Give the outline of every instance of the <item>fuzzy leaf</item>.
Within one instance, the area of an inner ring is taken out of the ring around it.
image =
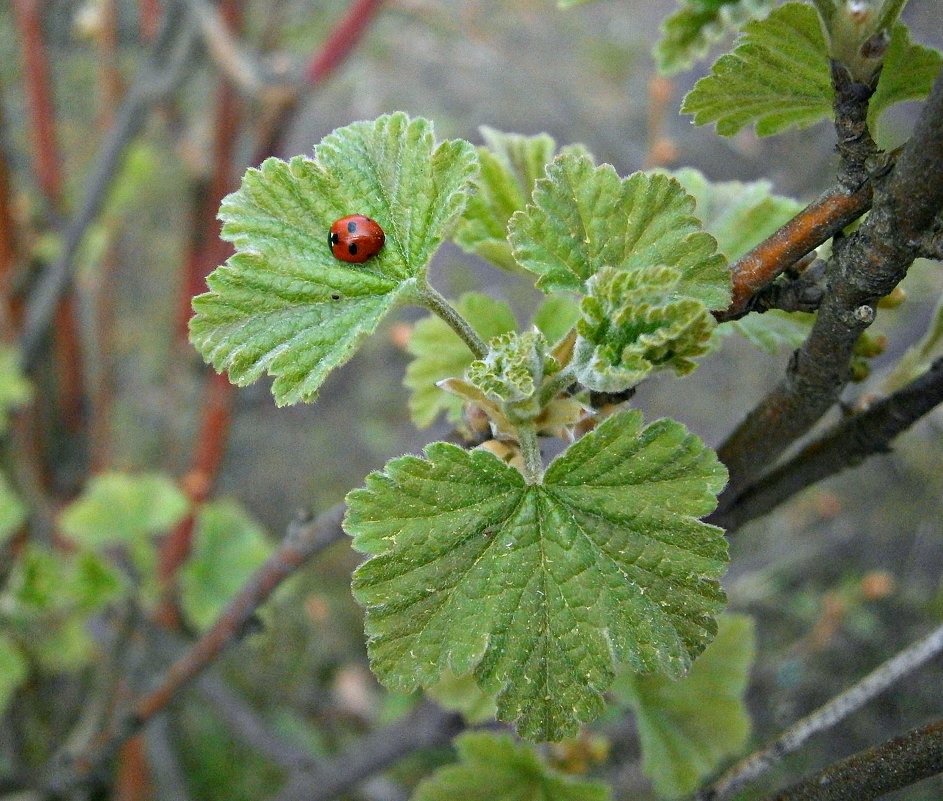
[[[607,801],[611,797],[608,788],[602,784],[568,777],[549,768],[531,746],[515,741],[510,735],[473,732],[467,732],[454,740],[460,762],[440,768],[418,786],[412,801],[532,801]]]
[[[27,512],[25,507],[13,491],[4,475],[0,472],[0,546],[22,525],[26,518]]]
[[[31,395],[31,387],[22,371],[19,362],[19,354],[16,349],[8,346],[0,345],[0,435],[7,430],[9,423],[9,412],[27,402]]]
[[[554,294],[544,298],[532,317],[532,324],[543,333],[549,343],[555,343],[561,339],[573,328],[580,316],[579,303],[575,300],[562,294]]]
[[[723,615],[718,620],[718,635],[695,663],[687,676],[675,682],[660,676],[646,676],[623,672],[613,684],[614,696],[635,709],[643,755],[643,772],[651,778],[659,795],[674,798],[690,793],[726,759],[739,753],[747,743],[751,722],[744,698],[755,653],[755,638],[752,618],[741,615]]]
[[[374,555],[354,573],[354,594],[367,609],[366,631],[373,670],[390,689],[405,692],[435,684],[446,669],[460,675],[473,671],[484,692],[497,692],[498,718],[516,721],[523,737],[559,740],[599,714],[616,663],[680,677],[715,633],[714,618],[725,598],[717,581],[727,560],[722,531],[696,519],[713,510],[727,473],[712,451],[678,423],[664,419],[644,428],[640,412],[615,414],[552,462],[541,484],[527,485],[519,472],[484,450],[466,451],[442,442],[426,447],[425,458],[401,457],[368,477],[366,487],[349,493],[345,526],[357,549]]]
[[[747,24],[734,51],[719,58],[712,67],[711,74],[699,80],[683,100],[681,112],[692,114],[696,125],[716,123],[718,135],[729,136],[750,125],[754,125],[758,136],[768,136],[792,127],[803,128],[831,117],[833,96],[827,46],[816,11],[806,4],[791,2],[773,11],[767,19]]]
[[[234,244],[238,252],[208,278],[209,292],[194,299],[195,316],[191,321],[191,342],[218,371],[227,370],[232,381],[243,387],[267,373],[275,377],[272,391],[279,406],[314,399],[329,371],[347,361],[395,304],[407,297],[464,204],[478,162],[471,144],[457,139],[435,145],[432,123],[400,113],[358,123],[334,131],[315,148],[314,159],[298,156],[287,162],[272,158],[245,174],[240,190],[224,199],[220,213],[223,237]],[[360,265],[336,260],[328,246],[328,230],[335,219],[359,212],[377,221],[387,235],[379,255]]]
[[[604,269],[588,281],[588,293],[581,305],[582,316],[577,326],[578,333],[573,360],[579,382],[589,389],[605,392],[616,392],[632,388],[655,368],[672,368],[679,376],[690,372],[697,366],[693,359],[708,352],[715,321],[706,306],[698,300],[677,295],[680,272],[672,267],[656,266],[625,272],[610,268]]]
[[[752,313],[738,320],[727,322],[717,326],[715,330],[720,337],[736,331],[755,347],[770,354],[775,354],[784,348],[795,349],[803,344],[811,331],[815,318],[813,314],[798,312],[786,312],[778,310],[771,310],[761,314]]]
[[[512,332],[493,338],[488,344],[489,350],[485,357],[472,363],[467,372],[468,381],[479,389],[490,399],[499,402],[521,402],[532,398],[543,380],[546,357],[546,340],[539,331],[530,331],[520,334]]]
[[[550,135],[526,136],[504,133],[483,125],[480,129],[486,145],[478,148],[481,169],[475,184],[475,193],[469,200],[454,237],[456,243],[467,252],[474,253],[504,269],[515,271],[520,269],[513,257],[507,238],[507,224],[513,213],[523,208],[530,197],[535,181],[543,176],[546,166],[556,153],[556,143]]]
[[[0,632],[0,714],[4,713],[15,692],[27,680],[29,667],[21,650],[11,638]]]
[[[460,337],[439,317],[433,315],[416,322],[406,350],[414,357],[406,369],[404,384],[410,391],[409,408],[414,423],[421,428],[432,424],[440,411],[444,411],[448,420],[456,424],[461,418],[462,402],[460,398],[442,391],[436,384],[445,378],[461,376],[475,358]],[[510,306],[483,293],[466,293],[455,304],[458,310],[485,341],[515,329],[517,324]]]
[[[894,104],[910,100],[920,100],[928,94],[943,64],[943,55],[935,49],[911,42],[907,26],[898,23],[893,29],[876,90],[868,104],[868,124],[872,133],[882,113]]]
[[[731,31],[739,29],[749,20],[765,18],[777,0],[681,0],[681,7],[666,19],[661,27],[662,37],[655,46],[654,53],[659,70],[663,75],[671,75],[690,68],[698,60],[704,57],[710,48]]]
[[[196,519],[192,554],[180,571],[181,605],[189,621],[199,630],[205,630],[215,621],[221,611],[252,574],[266,559],[271,551],[271,546],[260,526],[236,503],[228,500],[220,500],[201,506]]]
[[[679,270],[678,293],[701,300],[711,309],[726,307],[730,297],[730,281],[724,258],[717,253],[714,238],[700,230],[700,223],[693,215],[694,201],[675,180],[663,174],[639,172],[621,180],[611,165],[594,166],[588,155],[567,153],[556,158],[548,168],[547,177],[536,182],[532,204],[512,217],[508,232],[518,263],[539,276],[537,286],[545,291],[585,291],[586,281],[604,267],[630,270],[662,264]]]
[[[441,680],[427,689],[427,695],[436,701],[443,708],[460,713],[469,725],[494,720],[497,709],[493,694],[484,693],[478,686],[473,675],[457,676],[449,671],[445,671]]]

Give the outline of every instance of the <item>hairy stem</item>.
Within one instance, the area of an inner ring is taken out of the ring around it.
[[[448,300],[430,285],[426,284],[418,288],[416,299],[418,303],[436,314],[450,326],[469,348],[476,358],[481,359],[487,354],[488,350],[487,346],[464,317],[450,304]]]
[[[539,484],[543,477],[543,464],[536,429],[533,423],[523,423],[517,426],[518,441],[521,449],[524,463],[524,476],[529,484]]]
[[[558,395],[572,385],[576,381],[574,370],[570,367],[566,367],[559,372],[555,374],[546,380],[540,390],[539,401],[541,406],[545,406]]]

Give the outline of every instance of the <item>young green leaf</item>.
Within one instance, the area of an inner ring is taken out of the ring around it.
[[[540,331],[529,331],[522,333],[510,332],[496,337],[488,342],[489,350],[484,358],[475,361],[470,365],[466,374],[469,382],[482,391],[488,398],[497,402],[516,403],[532,399],[543,380],[545,363],[547,359],[547,342]]]
[[[556,143],[549,135],[527,136],[504,133],[483,125],[480,129],[486,145],[477,148],[481,169],[475,184],[475,193],[469,200],[454,236],[455,242],[467,252],[474,253],[506,270],[516,271],[520,269],[513,257],[507,238],[507,224],[513,213],[523,208],[530,197],[535,180],[543,176],[546,166],[556,153]]]
[[[712,67],[711,74],[699,80],[683,100],[681,112],[692,114],[696,125],[716,123],[717,134],[731,136],[746,126],[754,125],[758,136],[769,136],[791,127],[804,128],[831,117],[833,97],[827,47],[817,12],[805,3],[791,2],[773,11],[766,20],[750,22],[745,28],[734,51],[719,58]]]
[[[873,133],[880,117],[890,106],[904,101],[921,99],[928,94],[943,64],[943,56],[939,51],[911,42],[907,27],[898,23],[893,29],[876,90],[868,104],[868,125]]]
[[[703,58],[711,47],[731,31],[736,30],[749,21],[766,17],[776,0],[681,0],[680,8],[666,19],[662,25],[662,37],[655,46],[654,55],[660,72],[665,75],[671,75],[690,68],[696,60]]]
[[[754,625],[751,617],[740,615],[722,615],[718,620],[718,635],[695,663],[687,676],[675,682],[656,675],[635,675],[625,670],[615,680],[612,690],[617,698],[635,710],[643,754],[643,769],[660,795],[674,798],[690,793],[726,759],[740,752],[747,742],[751,722],[744,700],[755,649]]]
[[[234,244],[238,252],[208,277],[209,292],[194,299],[195,315],[191,321],[191,342],[218,371],[227,370],[232,381],[243,387],[267,373],[275,377],[272,391],[279,406],[314,399],[328,372],[347,361],[395,304],[408,297],[463,206],[478,164],[472,145],[459,139],[436,144],[431,122],[399,113],[337,129],[315,148],[314,158],[296,157],[287,162],[272,158],[245,174],[240,190],[225,199],[219,214],[224,223],[221,236]],[[359,265],[336,260],[328,245],[328,231],[335,219],[361,213],[377,221],[385,233],[385,245],[376,256]]]
[[[534,313],[532,319],[532,324],[543,333],[549,343],[554,344],[564,337],[575,325],[580,316],[579,302],[574,299],[561,294],[556,294],[545,297]]]
[[[587,388],[604,392],[617,392],[632,388],[655,368],[671,368],[679,375],[687,374],[697,367],[694,358],[707,353],[715,320],[703,302],[677,294],[680,271],[671,267],[655,266],[626,272],[606,267],[588,281],[588,293],[581,305],[582,317],[578,323],[573,362],[578,380]]]
[[[220,500],[202,506],[197,514],[191,555],[180,571],[181,606],[188,620],[199,630],[207,629],[216,619],[221,611],[252,574],[267,558],[272,548],[260,526],[234,501]]]
[[[735,332],[741,335],[756,348],[773,355],[784,348],[793,349],[800,347],[808,337],[816,318],[813,314],[798,312],[786,312],[778,310],[771,310],[761,314],[751,313],[740,319],[718,325],[715,329],[716,335],[723,336]]]
[[[11,488],[5,476],[0,472],[0,546],[19,528],[26,518],[27,510]]]
[[[483,692],[472,675],[458,676],[447,670],[439,681],[426,690],[426,694],[446,709],[461,713],[468,725],[494,720],[497,712],[494,695]]]
[[[433,315],[417,322],[410,337],[407,350],[414,357],[406,369],[404,384],[410,391],[409,408],[412,419],[417,426],[426,427],[432,423],[440,411],[444,411],[449,422],[456,423],[461,419],[462,402],[460,398],[442,391],[436,384],[441,380],[462,375],[475,358],[461,338],[440,318]],[[515,329],[517,324],[511,309],[506,303],[481,293],[466,293],[455,304],[457,309],[484,341]]]
[[[20,648],[11,638],[0,632],[0,714],[4,713],[15,692],[26,680],[28,676],[28,664]]]
[[[9,412],[27,402],[31,395],[31,387],[20,367],[18,349],[0,344],[0,435],[7,430],[9,423]]]
[[[497,692],[498,716],[516,722],[523,737],[559,740],[602,712],[602,694],[612,681],[614,660],[638,670],[681,676],[715,633],[714,615],[723,607],[724,595],[717,582],[727,559],[722,531],[697,519],[713,510],[727,474],[713,452],[678,423],[665,419],[643,428],[640,412],[617,413],[550,464],[542,483],[529,486],[519,472],[484,450],[468,452],[443,442],[426,447],[426,458],[401,457],[367,478],[366,487],[349,493],[345,526],[357,549],[374,555],[354,573],[354,594],[367,609],[368,646],[374,671],[392,689],[405,692],[435,684],[447,668],[460,675],[473,671],[484,692]]]
[[[545,291],[585,292],[586,282],[603,267],[630,270],[662,264],[679,270],[678,293],[701,300],[711,309],[724,308],[730,301],[730,281],[724,258],[715,252],[716,243],[693,215],[694,201],[675,180],[663,174],[639,172],[621,180],[611,165],[595,166],[586,154],[564,153],[549,165],[546,178],[536,181],[532,203],[511,218],[509,236],[517,262],[539,276],[537,286]]]
[[[602,784],[568,777],[548,767],[531,746],[515,741],[510,735],[469,732],[456,737],[455,746],[459,756],[459,763],[442,767],[418,786],[411,801],[523,801],[607,801],[611,797],[608,788]]]

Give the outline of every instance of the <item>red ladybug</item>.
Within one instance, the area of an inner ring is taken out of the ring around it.
[[[335,258],[346,262],[361,263],[376,255],[384,245],[385,233],[377,222],[361,214],[355,214],[338,219],[331,226],[328,240],[330,249]]]

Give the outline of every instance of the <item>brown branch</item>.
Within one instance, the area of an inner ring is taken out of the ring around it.
[[[697,793],[695,801],[723,801],[730,798],[746,785],[762,775],[788,755],[794,752],[813,736],[836,725],[903,677],[943,652],[943,625],[882,664],[856,684],[790,727],[771,743],[730,768],[715,782]]]
[[[738,495],[721,514],[715,514],[708,518],[712,523],[734,531],[746,523],[767,513],[796,493],[828,477],[859,464],[871,455],[888,452],[891,441],[943,401],[943,359],[937,359],[928,371],[897,392],[873,404],[865,410],[847,418],[810,444],[794,457],[765,475]]]
[[[869,801],[943,772],[943,719],[932,723],[832,764],[818,773],[778,793],[769,801],[846,801],[851,798],[857,801]]]
[[[69,788],[97,779],[100,773],[113,759],[120,746],[137,733],[146,723],[170,704],[181,690],[193,681],[232,644],[245,634],[259,608],[281,584],[313,556],[343,537],[341,522],[344,512],[344,504],[339,504],[315,519],[296,520],[289,528],[288,534],[280,546],[255,573],[227,606],[212,627],[180,658],[172,664],[154,689],[139,699],[107,729],[99,733],[79,755],[66,759],[65,768],[54,772],[45,783],[46,790],[60,794]]]
[[[719,514],[793,442],[807,432],[835,402],[850,377],[849,365],[856,339],[873,321],[877,302],[900,282],[917,254],[921,235],[929,228],[943,204],[943,74],[936,81],[912,135],[890,173],[875,181],[875,196],[871,214],[851,236],[836,239],[826,270],[827,292],[808,340],[793,356],[784,379],[748,416],[721,447],[718,453],[730,472],[730,483],[721,498]]]

